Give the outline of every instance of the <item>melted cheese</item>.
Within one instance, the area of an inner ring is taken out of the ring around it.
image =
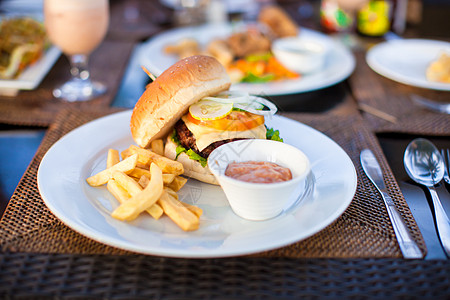
[[[182,119],[185,123],[187,127],[193,134],[196,140],[196,144],[199,151],[203,151],[206,147],[215,142],[228,139],[240,138],[257,139],[266,139],[266,128],[263,124],[249,130],[241,131],[226,131],[207,127],[198,125],[188,121],[184,115]]]

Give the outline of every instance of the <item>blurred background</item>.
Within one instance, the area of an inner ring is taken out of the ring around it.
[[[238,19],[245,19],[250,20],[256,17],[260,7],[270,3],[281,4],[292,15],[301,26],[319,28],[321,18],[320,14],[321,8],[325,2],[339,3],[344,8],[357,6],[361,2],[368,2],[364,0],[239,0],[110,0],[111,8],[123,11],[123,20],[114,20],[126,25],[131,29],[133,26],[136,31],[131,37],[135,37],[139,32],[142,36],[150,32],[143,29],[142,24],[148,23],[148,29],[156,26],[183,25],[209,21],[216,21],[225,18],[229,20]],[[446,0],[375,0],[374,2],[387,2],[397,10],[391,17],[404,20],[406,29],[416,30],[423,36],[450,37],[450,1]],[[43,0],[0,0],[0,11],[9,14],[41,14]],[[156,5],[161,5],[168,9],[164,12],[152,9]],[[122,31],[118,27],[116,31]]]

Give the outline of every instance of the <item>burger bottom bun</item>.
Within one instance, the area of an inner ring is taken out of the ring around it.
[[[177,161],[183,164],[184,170],[184,176],[196,179],[203,182],[216,185],[220,185],[215,177],[210,171],[208,167],[203,167],[200,163],[189,158],[189,156],[185,153],[181,153],[176,159],[176,152],[177,144],[172,140],[170,136],[168,136],[166,142],[164,155],[169,158]]]

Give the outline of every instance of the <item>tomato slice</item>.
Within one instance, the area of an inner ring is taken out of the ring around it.
[[[233,111],[223,118],[215,120],[211,120],[205,121],[198,120],[193,117],[189,112],[187,116],[187,120],[195,124],[205,126],[211,128],[222,130],[233,131],[242,131],[249,130],[258,126],[264,124],[264,116],[253,114],[249,112],[245,111]]]

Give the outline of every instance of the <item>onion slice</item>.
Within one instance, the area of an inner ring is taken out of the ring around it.
[[[241,91],[227,91],[219,93],[218,95],[203,98],[201,101],[212,101],[223,104],[223,105],[230,104],[234,107],[251,113],[265,116],[274,115],[277,111],[277,107],[273,103],[266,99],[258,96],[250,95],[248,93]]]
[[[248,103],[250,95],[248,93],[241,91],[224,91],[214,96],[202,98],[205,100],[210,100],[222,103]]]
[[[273,103],[266,99],[261,97],[255,96],[251,96],[249,97],[250,101],[248,103],[244,104],[234,104],[234,107],[247,111],[251,113],[266,116],[274,115],[277,111],[277,107]]]

